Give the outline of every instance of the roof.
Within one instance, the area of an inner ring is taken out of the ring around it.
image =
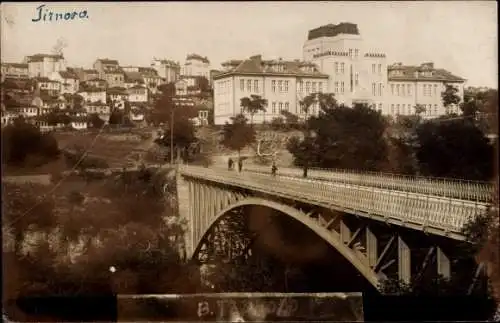
[[[1,65],[6,66],[10,66],[16,68],[23,68],[27,69],[28,68],[28,64],[22,63],[1,63]]]
[[[97,59],[97,61],[103,63],[101,64],[112,65],[119,65],[118,61],[113,59],[103,58],[101,59]]]
[[[388,66],[388,81],[429,81],[452,82],[462,82],[466,81],[465,79],[455,75],[448,71],[444,69],[439,69],[434,67],[433,63],[425,63],[418,66],[412,66],[402,65],[401,63],[398,63]],[[395,71],[396,70],[401,71],[401,75],[391,75],[391,71]],[[431,75],[427,75],[422,72],[431,72]]]
[[[231,75],[266,75],[306,77],[311,77],[328,78],[328,75],[319,72],[315,64],[312,63],[302,62],[298,60],[293,61],[277,60],[262,60],[260,55],[256,55],[244,60],[237,66],[229,71],[214,75],[213,78],[217,79]],[[300,68],[304,66],[314,66],[314,70],[311,72],[305,71]],[[286,68],[281,72],[274,69],[274,66],[281,64]]]
[[[83,72],[89,74],[99,74],[97,70],[93,69],[84,69]]]
[[[111,87],[113,88],[108,88],[107,91],[108,94],[127,94],[127,89],[123,87]]]
[[[352,23],[346,22],[342,22],[337,25],[333,24],[326,25],[310,30],[308,33],[308,40],[311,40],[322,37],[332,37],[336,36],[340,34],[344,34],[359,35],[359,31],[357,25]]]
[[[209,64],[210,62],[206,56],[204,57],[203,57],[200,55],[194,53],[192,54],[188,54],[186,58],[186,60],[195,59],[203,62]]]
[[[139,72],[125,72],[125,82],[136,82],[143,83],[143,75]]]
[[[143,86],[137,85],[134,86],[128,89],[136,89],[147,90],[147,88]]]
[[[39,77],[35,79],[37,80],[35,81],[40,82],[55,83],[59,83],[58,81],[54,81],[49,79],[50,78],[44,77]]]
[[[27,61],[30,62],[40,62],[44,60],[46,58],[60,59],[64,59],[63,55],[59,54],[53,55],[55,54],[34,54],[36,55],[27,56]]]
[[[72,73],[68,71],[59,71],[60,76],[64,79],[78,79],[77,76]]]
[[[176,62],[172,60],[164,59],[158,59],[154,58],[152,64],[154,64],[154,62],[159,62],[164,65],[174,66],[176,67],[180,67],[180,66],[179,62]]]

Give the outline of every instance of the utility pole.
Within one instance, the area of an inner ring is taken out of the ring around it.
[[[174,97],[173,104],[172,109],[171,109],[170,128],[170,164],[173,165],[174,163],[174,155],[173,140],[174,130],[173,132],[174,126],[174,110],[176,106],[176,100]]]

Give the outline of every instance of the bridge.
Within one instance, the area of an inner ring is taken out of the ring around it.
[[[377,288],[382,279],[395,276],[406,283],[430,270],[444,277],[450,277],[458,243],[465,240],[462,229],[473,218],[486,212],[490,206],[494,188],[491,184],[426,178],[418,178],[370,173],[358,173],[342,171],[310,170],[307,178],[302,178],[302,169],[281,168],[276,176],[271,176],[269,168],[256,166],[246,167],[241,173],[223,168],[180,165],[178,173],[178,189],[185,188],[189,200],[185,216],[188,220],[189,230],[186,246],[188,257],[200,263],[208,262],[216,247],[229,258],[244,257],[251,251],[251,238],[246,240],[247,246],[233,246],[230,237],[216,238],[218,225],[235,216],[235,211],[250,207],[265,207],[295,219],[311,230],[339,253],[372,285]]]

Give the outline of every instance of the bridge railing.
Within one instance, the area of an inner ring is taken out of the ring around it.
[[[462,228],[468,221],[487,210],[489,204],[443,197],[384,189],[373,186],[362,186],[294,177],[272,176],[266,174],[246,172],[241,173],[220,169],[213,169],[191,166],[184,166],[179,170],[185,175],[274,195],[281,196],[308,203],[374,218],[393,223],[405,223],[415,225],[423,229],[428,227],[441,234],[448,234],[453,236],[457,239],[463,239]]]
[[[308,171],[308,178],[322,180],[337,182],[347,184],[375,187],[385,189],[454,198],[471,201],[488,202],[492,200],[494,192],[494,187],[491,183],[472,181],[423,177],[419,176],[410,176],[371,172],[360,172],[337,169],[330,169],[310,168]],[[302,177],[303,170],[299,168],[286,168],[280,167],[277,174],[285,176]],[[245,171],[267,174],[270,173],[270,167],[249,165],[244,167]]]

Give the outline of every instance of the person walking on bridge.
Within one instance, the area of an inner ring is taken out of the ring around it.
[[[241,156],[238,160],[238,171],[240,172],[242,171],[243,163]]]
[[[276,176],[277,171],[277,167],[274,161],[273,161],[271,169],[271,173],[273,177]]]
[[[234,165],[234,162],[232,158],[229,158],[228,161],[228,170],[232,170]]]

